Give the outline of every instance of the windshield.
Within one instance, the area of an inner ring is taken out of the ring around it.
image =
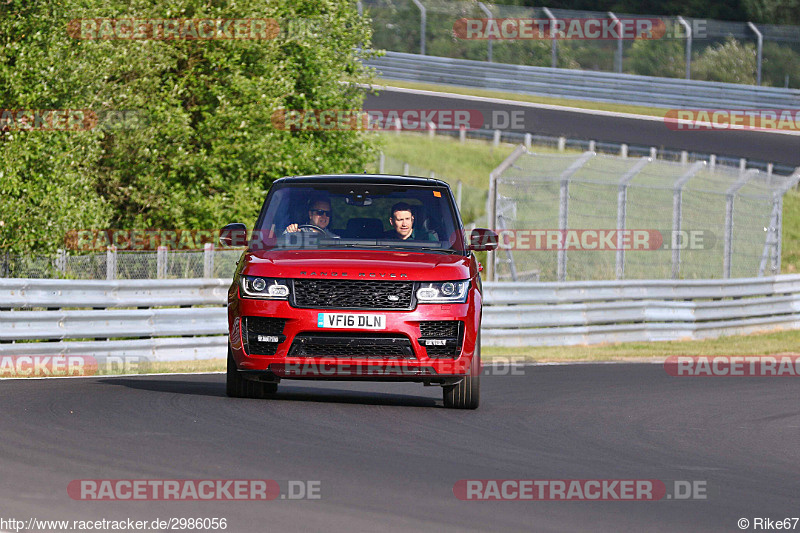
[[[458,252],[464,252],[463,229],[459,222],[449,189],[445,187],[434,187],[358,184],[304,184],[287,184],[274,187],[259,218],[250,243],[250,249],[291,248],[334,249],[357,248],[393,248]]]

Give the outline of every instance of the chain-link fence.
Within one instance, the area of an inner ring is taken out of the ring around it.
[[[491,264],[490,280],[547,281],[618,279],[705,279],[770,275],[780,273],[781,217],[783,194],[800,181],[800,170],[790,177],[767,174],[755,169],[740,170],[702,162],[686,163],[606,155],[588,152],[578,155],[534,154],[520,147],[492,175],[488,209],[489,219],[500,234],[501,245]]]
[[[104,253],[76,254],[61,250],[53,256],[16,255],[7,253],[0,254],[0,277],[25,278],[104,279],[170,279],[193,278],[232,278],[238,260],[242,253],[242,249],[230,249],[218,250],[208,245],[204,250],[172,251],[164,248],[155,252],[135,251],[117,251],[112,249]]]
[[[513,6],[472,1],[434,0],[363,0],[358,3],[373,22],[373,47],[387,50],[454,58],[492,61],[500,63],[618,72],[654,76],[700,79],[796,88],[800,87],[800,27],[688,18]],[[461,18],[485,19],[524,18],[542,20],[591,18],[610,22],[613,18],[658,19],[663,22],[664,37],[644,40],[587,39],[557,40],[525,39],[497,39],[467,40],[456,37],[453,25]],[[737,68],[726,67],[717,59],[724,53]]]

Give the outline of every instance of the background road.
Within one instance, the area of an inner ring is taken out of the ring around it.
[[[410,384],[284,382],[276,399],[263,401],[226,398],[223,374],[0,381],[0,499],[3,503],[0,518],[107,519],[117,518],[226,517],[232,532],[319,530],[330,531],[737,531],[738,518],[800,516],[800,416],[798,383],[790,378],[677,378],[668,376],[659,364],[591,364],[568,366],[526,366],[522,376],[484,375],[481,409],[471,412],[442,409],[439,389]],[[70,500],[65,489],[72,479],[129,479],[133,478],[321,480],[321,500],[250,502],[87,502]],[[455,499],[451,488],[458,479],[645,479],[707,481],[708,500],[637,502],[468,502]]]
[[[369,95],[364,102],[364,109],[441,109],[480,110],[487,122],[486,129],[493,129],[490,123],[493,111],[511,112],[516,110],[524,112],[523,129],[518,132],[611,142],[616,142],[712,154],[800,166],[800,136],[751,131],[671,131],[662,120],[643,120],[560,110],[538,108],[510,103],[506,104],[473,100],[465,100],[457,97],[416,94],[388,89],[380,91],[380,95]]]

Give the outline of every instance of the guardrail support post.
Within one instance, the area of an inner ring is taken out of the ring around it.
[[[588,150],[592,152],[596,152],[596,141],[592,140],[590,140]]]
[[[459,140],[461,144],[465,144],[466,138],[466,127],[462,124],[459,128]]]
[[[532,139],[532,135],[530,133],[526,133],[524,136],[524,145],[526,149],[526,150],[530,151]]]
[[[688,162],[688,152],[684,150],[680,152],[680,160],[681,164],[686,165]]]
[[[682,210],[682,191],[685,184],[707,164],[703,161],[698,161],[691,166],[688,171],[677,180],[673,189],[673,215],[672,234],[670,239],[670,243],[672,247],[672,266],[671,273],[672,279],[678,279],[680,271],[680,244],[676,242],[681,238]]]
[[[501,131],[499,130],[494,130],[493,139],[493,145],[494,147],[498,147],[500,143],[501,135]]]
[[[691,79],[691,66],[692,44],[692,30],[689,24],[680,16],[678,16],[677,19],[679,23],[683,26],[686,31],[686,54],[685,58],[686,66],[686,78],[687,80]]]
[[[204,248],[204,271],[203,278],[212,278],[214,269],[214,260],[215,252],[213,243],[205,243]]]
[[[115,246],[107,246],[106,261],[106,280],[113,280],[117,279],[117,250]]]
[[[404,162],[403,167],[403,175],[409,176],[409,164],[406,162]]]
[[[462,201],[462,192],[463,182],[460,180],[457,181],[456,192],[456,202],[459,209],[460,210],[461,209]]]
[[[379,173],[382,174],[385,172],[385,155],[381,150],[379,158]]]
[[[558,151],[561,152],[565,151],[566,139],[564,136],[558,138]]]
[[[428,137],[432,140],[435,136],[436,132],[436,128],[435,124],[431,121],[429,121],[427,126],[428,132]]]
[[[650,150],[650,158],[654,160],[657,158],[657,148],[655,147],[651,147]]]
[[[165,279],[167,276],[167,272],[168,250],[166,246],[159,246],[157,249],[157,279]]]
[[[426,55],[426,9],[422,3],[418,0],[412,0],[413,2],[420,11],[420,55]]]
[[[623,159],[628,157],[628,145],[624,143],[620,145],[620,155]]]

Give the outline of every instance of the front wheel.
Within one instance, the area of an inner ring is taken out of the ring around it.
[[[462,379],[458,384],[443,386],[443,400],[445,408],[464,409],[477,409],[479,405],[480,395],[480,371],[481,367],[480,356],[480,335],[478,335],[475,351],[473,355],[469,374]]]
[[[264,399],[277,392],[277,383],[266,383],[255,381],[245,379],[240,373],[232,356],[231,350],[229,345],[227,360],[226,393],[229,397],[246,398]]]

